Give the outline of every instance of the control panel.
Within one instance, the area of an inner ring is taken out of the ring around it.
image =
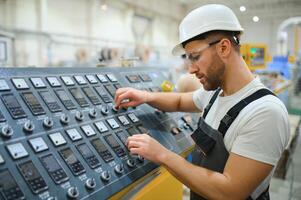
[[[138,155],[131,155],[126,147],[126,140],[130,135],[146,133],[153,137],[170,150],[178,154],[185,152],[193,145],[190,135],[197,122],[197,116],[186,113],[167,113],[153,108],[146,104],[136,107],[117,110],[114,106],[114,96],[117,89],[121,87],[132,87],[152,92],[161,91],[160,84],[166,79],[165,70],[157,68],[138,68],[0,68],[0,199],[10,200],[15,199],[43,199],[47,200],[62,199],[107,199],[152,171],[156,170],[159,166]]]

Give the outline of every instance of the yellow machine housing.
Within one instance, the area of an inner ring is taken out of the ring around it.
[[[246,63],[252,71],[256,70],[257,69],[262,69],[266,67],[266,63],[268,58],[267,53],[267,45],[263,44],[242,44],[241,47],[241,53]]]

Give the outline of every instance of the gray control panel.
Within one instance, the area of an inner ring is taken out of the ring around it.
[[[180,154],[188,149],[193,145],[190,134],[195,127],[197,120],[196,116],[185,113],[166,113],[155,109],[147,105],[142,105],[135,108],[116,110],[114,106],[114,96],[117,89],[121,87],[131,87],[151,91],[160,91],[160,85],[166,79],[165,70],[153,68],[43,68],[0,68],[0,199],[10,200],[15,199],[41,199],[45,200],[56,199],[107,199],[152,171],[156,170],[159,166],[136,155],[131,155],[126,147],[126,140],[130,135],[146,133],[153,137],[170,150]]]

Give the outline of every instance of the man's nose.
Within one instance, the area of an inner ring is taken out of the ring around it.
[[[195,64],[192,63],[188,65],[188,72],[191,74],[195,74],[197,71],[197,66],[196,68]]]

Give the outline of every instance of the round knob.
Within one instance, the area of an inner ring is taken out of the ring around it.
[[[108,115],[109,111],[109,106],[107,105],[103,105],[101,109],[101,113],[104,115]]]
[[[69,123],[70,119],[69,118],[66,114],[62,114],[64,115],[61,115],[60,120],[61,123],[65,125]]]
[[[75,119],[78,121],[82,121],[84,118],[84,116],[82,112],[78,111],[77,111],[75,115]]]
[[[1,129],[1,135],[6,138],[10,138],[13,134],[13,128],[12,130],[11,126],[7,125],[4,125]]]
[[[124,169],[123,164],[118,164],[114,167],[114,171],[117,172],[115,173],[119,175],[123,173],[124,171]]]
[[[112,111],[115,113],[117,113],[119,111],[114,104],[112,107]]]
[[[109,181],[111,177],[111,174],[107,171],[103,171],[101,174],[101,179],[104,181]]]
[[[90,117],[92,118],[96,118],[97,114],[96,109],[92,108],[94,109],[90,109],[89,114]]]
[[[52,128],[52,127],[54,123],[52,119],[48,117],[46,117],[43,121],[43,126],[46,128]]]
[[[77,187],[70,187],[67,191],[67,196],[72,199],[76,199],[79,195],[79,191],[78,191]]]
[[[132,159],[128,159],[127,161],[127,165],[131,168],[135,167],[136,164],[134,160]]]
[[[139,155],[137,157],[138,162],[143,163],[145,159],[143,159],[145,158]]]
[[[91,190],[95,188],[96,186],[96,182],[94,178],[88,178],[85,183],[85,187],[89,190]]]
[[[23,130],[28,133],[32,133],[35,127],[33,123],[29,120],[27,121],[26,121],[23,127]]]

